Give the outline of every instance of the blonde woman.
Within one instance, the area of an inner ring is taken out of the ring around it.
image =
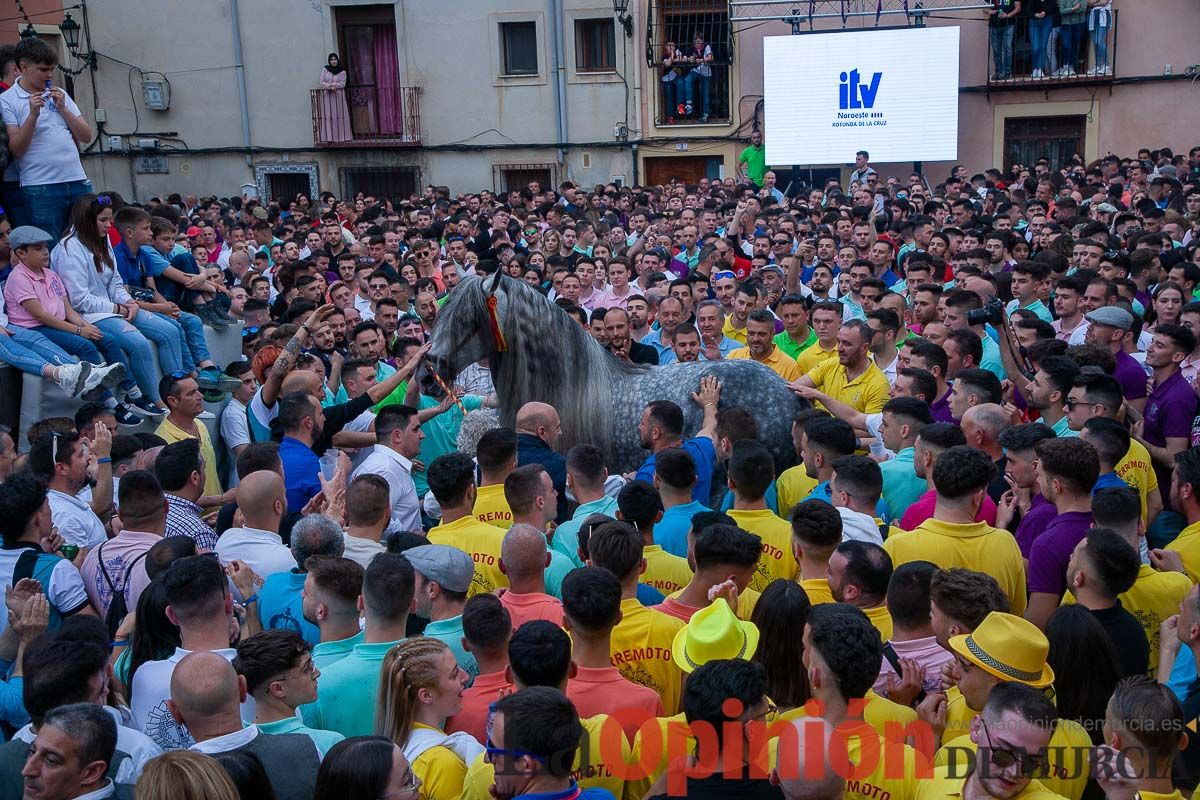
[[[547,258],[558,254],[561,246],[561,235],[556,229],[547,229],[542,235],[540,252]]]
[[[234,783],[222,766],[212,757],[195,751],[177,750],[168,752],[153,759],[147,763],[136,784],[135,794],[138,800],[239,800],[239,795]]]
[[[450,648],[440,640],[424,637],[415,637],[402,642],[388,652],[382,664],[376,725],[379,733],[399,745],[420,782],[422,800],[457,800],[462,791],[467,767],[485,748],[467,733],[445,734],[445,720],[461,711],[463,693],[468,682],[468,674],[461,670]]]

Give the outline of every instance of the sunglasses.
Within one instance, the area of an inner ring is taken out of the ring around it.
[[[992,764],[1003,770],[1019,762],[1021,774],[1026,777],[1032,777],[1044,773],[1048,763],[1045,755],[1028,753],[1023,750],[1014,751],[995,747],[990,738],[990,732],[985,721],[980,717],[981,724]]]
[[[246,338],[250,336],[256,335],[260,330],[259,326],[254,326],[243,329],[242,334],[243,338]]]
[[[713,274],[713,280],[730,279],[736,280],[736,274],[732,271],[724,270],[726,271],[720,271]]]
[[[112,198],[108,196],[101,195],[96,197],[96,203],[101,206],[107,207],[112,205]]]

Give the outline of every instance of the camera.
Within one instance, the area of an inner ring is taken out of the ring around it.
[[[993,327],[1003,325],[1003,320],[1004,306],[1000,300],[992,298],[983,308],[969,310],[966,317],[969,325],[973,326],[983,324],[991,324]]]

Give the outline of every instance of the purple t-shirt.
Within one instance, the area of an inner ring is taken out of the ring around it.
[[[1093,523],[1093,518],[1090,512],[1067,512],[1055,515],[1042,534],[1035,539],[1030,551],[1028,573],[1028,585],[1030,593],[1045,593],[1060,596],[1066,589],[1066,573],[1071,554]]]
[[[930,405],[930,412],[935,422],[955,423],[950,409],[949,398],[953,389],[948,389],[945,395]]]
[[[1034,543],[1042,534],[1057,514],[1056,508],[1039,492],[1032,497],[1029,511],[1022,517],[1014,534],[1022,554],[1028,560]]]
[[[1158,447],[1164,447],[1168,438],[1190,438],[1192,426],[1197,410],[1197,396],[1180,371],[1176,371],[1172,376],[1158,385],[1150,392],[1144,414],[1144,437],[1147,442]],[[1158,480],[1164,508],[1170,508],[1171,469],[1154,462],[1154,467]]]
[[[1146,386],[1148,377],[1144,368],[1126,352],[1120,350],[1116,355],[1116,361],[1113,375],[1122,386],[1124,397],[1130,400],[1139,399],[1147,396]]]

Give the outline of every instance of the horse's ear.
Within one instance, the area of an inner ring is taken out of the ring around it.
[[[491,282],[490,289],[485,281],[485,289],[489,295],[494,295],[499,287],[501,279],[501,269],[497,268],[490,278]]]

